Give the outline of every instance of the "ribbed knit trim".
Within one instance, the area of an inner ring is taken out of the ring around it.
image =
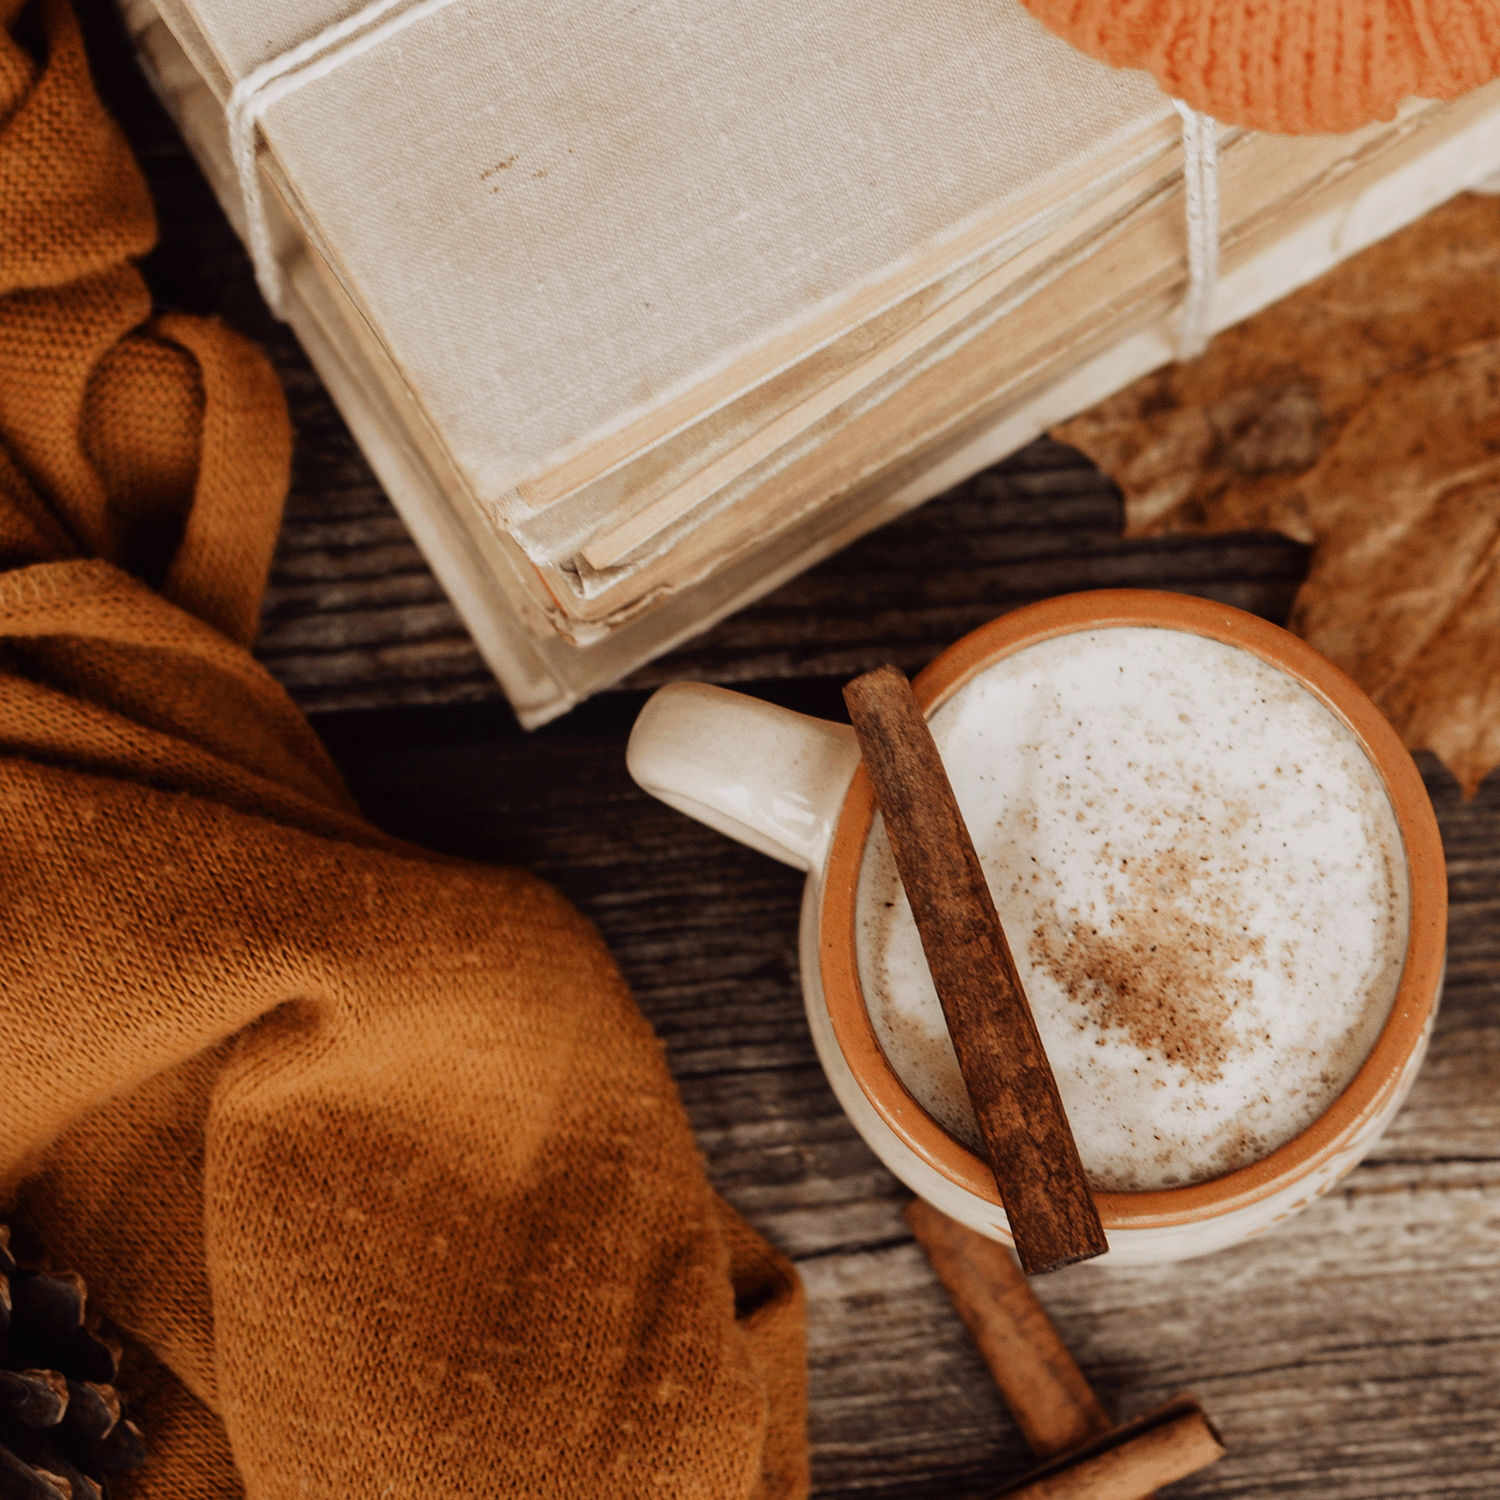
[[[1500,0],[1190,0],[1021,0],[1038,19],[1081,50],[1112,65],[1151,71],[1166,93],[1226,123],[1286,134],[1345,132],[1392,116],[1404,98],[1454,99],[1500,75]]]

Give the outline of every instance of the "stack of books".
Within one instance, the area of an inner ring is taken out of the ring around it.
[[[1045,31],[1013,0],[739,0],[570,0],[544,7],[509,0],[385,0],[365,12],[336,0],[120,0],[139,56],[242,235],[263,223],[262,274],[525,724],[540,723],[864,532],[949,486],[1173,355],[1188,268],[1179,113],[1149,77],[1096,64]],[[1220,270],[1211,323],[1234,322],[1500,167],[1500,83],[1451,104],[1411,101],[1394,119],[1343,137],[1288,138],[1219,129]],[[260,207],[241,190],[227,117],[237,84],[299,46],[295,86],[265,95],[253,135]]]

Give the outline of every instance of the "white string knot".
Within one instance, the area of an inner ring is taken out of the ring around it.
[[[247,224],[248,246],[261,292],[276,317],[285,319],[283,273],[272,244],[257,162],[257,128],[273,104],[306,84],[328,75],[345,62],[369,50],[411,24],[446,7],[453,0],[425,0],[382,22],[383,18],[407,0],[373,0],[362,9],[256,68],[234,86],[226,111],[229,139]]]
[[[1219,250],[1219,217],[1217,123],[1213,118],[1174,98],[1182,123],[1189,277],[1178,332],[1178,360],[1188,360],[1204,352],[1212,332],[1212,305],[1218,272]]]

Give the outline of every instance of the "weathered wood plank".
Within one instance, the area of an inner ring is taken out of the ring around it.
[[[1139,1414],[1186,1388],[1197,1392],[1226,1436],[1230,1456],[1172,1491],[1185,1496],[1277,1495],[1336,1497],[1487,1495],[1500,1487],[1500,1448],[1492,1419],[1500,1391],[1500,1209],[1495,1180],[1420,1186],[1385,1169],[1360,1169],[1344,1190],[1262,1241],[1174,1267],[1111,1271],[1106,1262],[1072,1268],[1035,1284],[1081,1366],[1117,1419]],[[913,1245],[804,1261],[814,1328],[811,1366],[823,1494],[936,1495],[939,1475],[955,1496],[982,1494],[1029,1462],[945,1296]]]

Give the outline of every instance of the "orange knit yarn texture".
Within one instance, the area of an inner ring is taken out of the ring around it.
[[[282,393],[262,353],[219,323],[175,314],[156,318],[134,258],[156,232],[145,183],[91,88],[78,29],[64,0],[34,0],[23,45],[0,30],[0,1214],[25,1220],[132,1344],[121,1376],[150,1459],[115,1487],[116,1500],[429,1500],[450,1496],[523,1496],[538,1500],[798,1500],[808,1492],[803,1298],[795,1270],[714,1194],[661,1049],[597,934],[558,893],[523,872],[466,864],[394,842],[363,821],[307,721],[249,652],[288,480],[291,433]]]
[[[1167,93],[1223,122],[1284,134],[1342,133],[1392,116],[1404,98],[1454,99],[1500,75],[1500,0],[1021,0],[1039,20],[1081,50],[1113,66],[1149,70]]]

